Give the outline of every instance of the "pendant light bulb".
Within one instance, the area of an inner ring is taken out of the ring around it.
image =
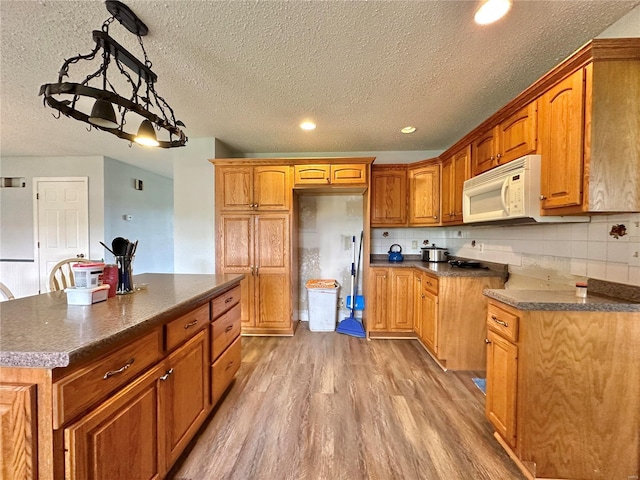
[[[156,133],[152,124],[150,121],[145,119],[141,124],[138,130],[138,132],[135,138],[135,142],[141,145],[145,146],[149,146],[156,147],[160,145],[157,139]]]
[[[94,125],[105,128],[118,128],[119,126],[116,120],[116,115],[112,104],[108,101],[101,99],[97,99],[92,108],[91,114],[88,119],[89,122]]]

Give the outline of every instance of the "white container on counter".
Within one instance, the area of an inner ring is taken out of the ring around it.
[[[109,292],[110,285],[106,284],[91,288],[69,288],[65,289],[67,296],[67,304],[72,305],[89,305],[107,300]]]
[[[102,285],[103,281],[103,275],[105,264],[103,263],[98,262],[94,263],[77,263],[72,265],[72,269],[75,282],[75,287],[78,289],[84,289],[93,288]]]

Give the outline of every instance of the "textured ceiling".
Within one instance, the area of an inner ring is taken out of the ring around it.
[[[163,1],[130,0],[125,3],[150,27],[144,44],[158,78],[157,91],[171,104],[190,138],[217,137],[232,149],[242,153],[279,152],[421,151],[446,149],[561,60],[634,8],[640,1],[516,1],[508,17],[493,26],[479,27],[472,20],[477,1],[203,1],[197,0]],[[9,156],[105,155],[171,176],[170,158],[179,156],[179,149],[149,151],[103,132],[87,132],[86,124],[65,118],[55,120],[38,95],[40,84],[57,82],[57,73],[64,59],[92,50],[91,32],[110,16],[102,1],[24,1],[0,0],[0,155]],[[117,23],[110,26],[110,35],[141,59],[136,38]],[[318,124],[316,131],[304,132],[297,125],[308,117]],[[418,128],[414,135],[400,135],[399,128],[411,124]],[[70,81],[80,81],[85,75],[75,77],[72,66]]]

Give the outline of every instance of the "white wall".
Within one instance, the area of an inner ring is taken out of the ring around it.
[[[104,237],[104,172],[102,155],[88,157],[4,157],[0,159],[0,176],[11,177],[26,177],[26,188],[0,188],[0,260],[0,278],[12,291],[16,297],[38,294],[38,276],[35,260],[33,204],[34,200],[33,187],[33,177],[89,177],[89,258],[101,258],[103,249],[97,243]]]
[[[465,226],[440,228],[372,229],[372,253],[381,254],[386,253],[392,243],[399,243],[405,253],[419,254],[424,240],[447,248],[452,255],[510,265],[509,270],[513,277],[508,286],[515,288],[521,287],[550,288],[572,285],[576,280],[588,277],[620,283],[640,286],[640,213],[593,216],[590,223],[551,225],[504,226],[498,227],[473,227]],[[626,228],[626,235],[616,238],[610,234],[613,226],[623,224]],[[419,248],[411,248],[414,241]]]
[[[306,282],[311,279],[336,279],[340,287],[338,294],[339,299],[345,299],[350,293],[351,265],[353,258],[353,236],[356,236],[356,249],[360,244],[360,234],[363,229],[363,203],[364,199],[362,195],[300,195],[298,201],[299,277],[300,320],[308,320],[308,308]],[[362,285],[362,268],[361,266],[358,284]],[[345,309],[340,315],[345,316],[349,313]],[[356,263],[358,253],[356,250]]]
[[[146,273],[169,273],[174,271],[174,244],[173,179],[109,158],[105,158],[105,181],[104,185],[105,195],[105,232],[104,243],[110,246],[113,238],[120,237],[139,242],[133,266],[133,274]],[[105,250],[101,255],[108,263],[114,261],[112,254]],[[134,185],[135,178],[143,181],[143,190],[135,190]],[[130,215],[132,220],[126,220],[124,215]]]
[[[215,273],[214,185],[214,166],[207,160],[215,157],[215,139],[211,138],[190,139],[186,146],[175,149],[173,170],[174,180],[174,273]]]

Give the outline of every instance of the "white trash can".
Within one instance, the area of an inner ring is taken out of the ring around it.
[[[339,286],[335,280],[309,280],[306,284],[308,295],[309,321],[309,330],[315,332],[323,332],[336,331],[338,312],[337,307],[337,301]]]

